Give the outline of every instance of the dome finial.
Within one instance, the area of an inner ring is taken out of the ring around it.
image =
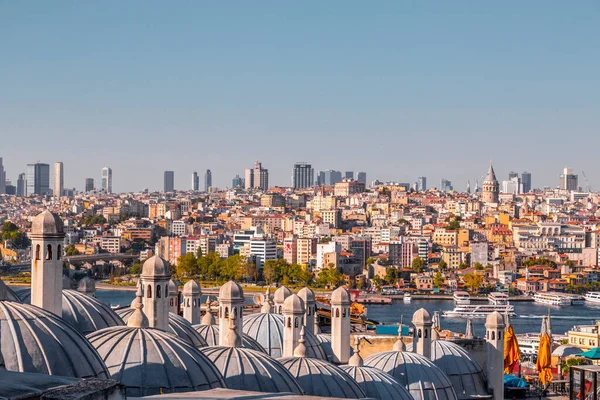
[[[406,346],[403,341],[402,338],[402,323],[401,323],[398,328],[398,339],[394,345],[393,347],[393,351],[398,351],[403,352],[401,351],[406,351]]]
[[[267,286],[267,287],[264,300],[263,299],[263,303],[261,307],[261,313],[265,313],[267,314],[271,312],[271,306],[269,301],[270,297],[270,286]]]
[[[465,336],[468,339],[473,339],[474,337],[472,322],[471,318],[470,317],[467,321]]]
[[[294,357],[305,357],[306,355],[306,346],[304,345],[305,341],[304,337],[305,335],[304,326],[302,326],[300,333],[300,338],[298,346],[295,348],[293,353]]]
[[[353,355],[349,360],[348,365],[357,367],[361,367],[364,366],[364,362],[362,356],[360,356],[360,342],[361,338],[359,336],[355,336],[355,350]]]
[[[134,308],[134,311],[127,323],[127,327],[142,328],[149,328],[149,322],[147,317],[142,310],[143,309],[142,298],[142,289],[140,284],[138,287],[136,294],[136,299],[132,303],[132,308]]]
[[[229,347],[238,347],[238,344],[241,343],[241,339],[237,331],[234,319],[230,319],[229,327],[229,331],[226,337],[226,340],[224,346]]]
[[[207,296],[206,303],[206,311],[202,318],[201,323],[203,325],[215,325],[215,320],[214,316],[211,311],[210,298],[210,296]]]

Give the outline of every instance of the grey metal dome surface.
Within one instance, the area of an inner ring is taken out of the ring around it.
[[[283,365],[296,379],[306,394],[313,396],[345,398],[364,398],[366,395],[355,380],[342,369],[326,361],[312,358],[302,357],[288,357],[279,360]]]
[[[304,393],[298,382],[281,363],[265,354],[251,349],[221,346],[203,348],[201,350],[216,366],[224,377],[227,388],[231,389],[275,393],[289,393],[300,394]]]
[[[107,305],[97,299],[75,290],[62,290],[62,319],[72,325],[80,332],[85,335],[98,330],[113,326],[119,326],[124,325],[123,320]]]
[[[214,364],[202,353],[187,342],[172,334],[158,329],[122,326],[103,329],[88,335],[89,342],[95,347],[105,363],[112,379],[120,381],[126,388],[127,396],[135,397],[167,393],[184,392],[226,387],[220,373]]]
[[[109,374],[102,360],[94,348],[78,330],[52,313],[32,305],[8,301],[0,301],[0,358],[3,362],[5,369],[10,371],[29,372],[80,378],[92,378],[109,379]]]
[[[162,277],[171,276],[169,264],[166,260],[158,256],[153,256],[145,261],[142,267],[142,271],[141,276],[151,277],[152,276],[158,276]]]
[[[343,365],[340,368],[350,375],[358,384],[368,397],[384,400],[413,400],[412,395],[396,380],[390,375],[378,369],[372,367]]]
[[[280,314],[262,313],[253,314],[243,318],[243,332],[259,343],[271,357],[278,358],[282,357],[284,317]],[[305,339],[306,353],[306,357],[327,360],[327,355],[314,334],[306,332]]]
[[[425,357],[418,354],[404,351],[387,351],[372,355],[364,361],[365,365],[379,369],[391,375],[410,392],[415,400],[426,400],[430,399],[443,400],[458,400],[450,380],[441,370]]]
[[[32,227],[30,236],[35,237],[40,235],[47,236],[56,237],[60,237],[64,236],[64,224],[62,220],[58,215],[46,210],[39,214],[33,219],[32,223]]]
[[[331,362],[333,359],[333,352],[332,345],[331,340],[332,342],[331,334],[325,334],[321,333],[315,335],[316,338],[319,342],[327,357],[327,360]],[[350,351],[350,355],[354,355],[354,350],[351,346]]]
[[[5,300],[17,302],[21,302],[21,300],[19,296],[0,279],[0,300]]]
[[[184,318],[171,312],[169,314],[169,325],[170,331],[197,348],[206,347],[207,345],[206,341],[195,331],[190,323]],[[119,309],[116,312],[126,324],[133,313],[134,309],[130,307]]]
[[[445,373],[450,380],[459,399],[466,399],[471,398],[471,396],[488,395],[485,377],[481,365],[467,353],[467,351],[458,345],[449,341],[441,340],[436,340],[431,343],[431,361]]]
[[[192,326],[196,331],[206,342],[208,346],[219,346],[219,325],[207,325],[199,324]],[[255,340],[246,334],[242,334],[242,347],[247,348],[261,352],[265,354],[268,354],[266,350]]]
[[[561,345],[559,346],[552,352],[552,356],[563,357],[565,357],[583,352],[584,351],[580,348],[576,346],[568,344],[564,344],[566,345]]]

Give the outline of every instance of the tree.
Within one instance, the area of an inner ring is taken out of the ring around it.
[[[182,277],[190,277],[198,274],[198,267],[197,260],[194,254],[190,252],[178,258],[177,263],[175,269],[177,276]]]
[[[587,360],[584,358],[576,357],[566,359],[562,365],[562,372],[568,374],[570,373],[570,368],[571,366],[584,365],[588,364]]]
[[[439,263],[438,266],[439,271],[446,271],[448,268],[446,261],[442,259]]]
[[[420,273],[424,268],[424,261],[418,256],[414,258],[412,262],[412,268],[414,272]]]
[[[99,214],[96,215],[90,216],[89,216],[85,218],[81,223],[85,226],[89,226],[99,224],[104,224],[107,222],[103,215]]]
[[[388,267],[386,270],[385,281],[392,285],[396,284],[398,280],[399,274],[398,269],[394,267]]]
[[[30,244],[30,241],[27,236],[25,232],[23,232],[13,223],[7,220],[2,226],[2,234],[1,238],[3,242],[6,241],[10,241],[16,248],[23,249],[27,248]]]
[[[441,273],[439,271],[435,274],[433,282],[434,287],[439,288],[443,285],[444,279]]]
[[[65,255],[68,256],[75,256],[80,254],[80,253],[77,249],[74,244],[71,244],[67,246],[65,250]]]
[[[459,220],[455,219],[449,223],[446,227],[447,230],[459,230],[460,228],[460,224]]]
[[[202,251],[202,250],[199,246],[196,251],[196,258],[199,259],[203,256]]]
[[[480,263],[478,262],[474,264],[474,268],[479,271],[484,269],[483,265]]]
[[[366,262],[366,266],[373,264],[377,261],[376,260],[374,257],[369,257]]]
[[[281,262],[278,260],[268,260],[264,262],[262,274],[265,280],[268,284],[273,284],[271,283],[277,282],[281,279],[281,275],[282,265],[284,266],[289,263],[284,260],[280,260],[284,262]]]
[[[479,275],[471,274],[466,274],[463,278],[463,280],[466,286],[472,291],[477,291],[481,286],[483,282],[483,277]]]
[[[574,266],[574,262],[573,261],[569,259],[569,261],[568,259],[565,263],[565,265],[571,268]]]
[[[137,261],[131,266],[130,271],[130,273],[136,275],[141,273],[142,265],[139,261]]]
[[[333,288],[344,282],[344,275],[340,272],[337,269],[331,262],[328,267],[322,269],[319,273],[317,280],[317,284],[323,287],[328,286]]]
[[[557,266],[556,262],[546,258],[540,258],[538,259],[534,258],[530,258],[523,263],[524,266],[529,267],[537,265],[544,265],[549,266],[553,268],[556,268]]]

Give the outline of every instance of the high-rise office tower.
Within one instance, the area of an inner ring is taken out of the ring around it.
[[[565,167],[562,174],[560,176],[560,189],[565,190],[574,191],[578,190],[578,175],[574,174],[571,168]]]
[[[441,186],[440,190],[443,192],[449,192],[453,190],[453,187],[451,181],[441,178]]]
[[[232,180],[232,187],[234,188],[238,187],[242,187],[243,186],[243,182],[242,178],[238,175],[236,175]]]
[[[510,172],[509,173],[508,180],[510,180],[519,176],[519,174],[513,171],[512,171]]]
[[[26,195],[26,173],[22,173],[18,175],[18,176],[16,192],[17,196],[22,197]]]
[[[334,184],[342,181],[342,173],[339,171],[331,170],[327,170],[329,171],[320,171],[319,173],[318,184],[321,185],[331,186],[336,185]]]
[[[26,187],[26,195],[43,195],[47,194],[50,190],[49,183],[50,185],[50,172],[48,164],[40,163],[33,164],[27,164]]]
[[[353,179],[354,177],[354,172],[352,171],[346,171],[344,175],[344,178],[347,179]]]
[[[106,193],[112,193],[112,169],[109,167],[104,167],[101,172],[101,190],[105,192]]]
[[[60,197],[63,195],[64,187],[64,166],[62,162],[56,162],[54,165],[54,173],[53,192],[54,197]]]
[[[532,189],[531,177],[531,173],[525,171],[521,174],[521,178],[522,188],[523,193],[529,193]]]
[[[192,175],[192,179],[191,188],[193,191],[198,191],[199,189],[199,176],[197,172],[195,170]]]
[[[258,161],[256,161],[253,168],[245,170],[245,188],[248,189],[252,188],[264,190],[268,190],[268,180],[269,174],[267,169],[262,168],[262,164]]]
[[[94,179],[92,178],[86,178],[85,183],[85,191],[88,192],[93,191],[94,189]]]
[[[367,178],[366,172],[358,172],[357,177],[357,181],[365,184],[366,186],[366,182]]]
[[[417,191],[422,192],[427,190],[427,178],[423,176],[422,177],[418,177],[417,184]]]
[[[294,164],[292,178],[292,185],[295,189],[298,188],[308,188],[313,186],[314,182],[314,171],[311,165],[304,162],[299,162]]]
[[[174,190],[174,171],[164,171],[164,192],[173,192]]]
[[[205,175],[204,183],[205,183],[204,191],[207,192],[209,192],[212,186],[212,173],[210,169],[207,169]]]
[[[5,194],[6,192],[6,174],[3,165],[3,161],[1,157],[0,158],[0,194]]]

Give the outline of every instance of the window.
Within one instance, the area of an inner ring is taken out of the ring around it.
[[[171,307],[175,304],[174,303],[173,299],[170,299],[170,305]]]
[[[57,260],[60,260],[62,255],[62,246],[60,245],[58,245],[57,252]]]
[[[494,340],[495,340],[495,331],[492,331],[491,339]]]
[[[36,251],[35,260],[40,260],[40,254],[41,248],[39,244],[37,244],[36,247]]]
[[[291,318],[288,318],[287,323],[287,327],[290,328],[291,328]]]
[[[165,297],[166,299],[169,295],[168,284],[165,284]]]
[[[47,246],[46,260],[52,260],[52,247],[49,243]]]
[[[295,322],[294,324],[295,328],[298,328],[299,327],[299,323],[298,318],[295,318]]]
[[[193,307],[196,307],[196,299],[193,299],[193,305],[192,303]]]
[[[424,329],[424,338],[427,338],[428,336],[428,329]]]
[[[339,318],[340,314],[339,313],[339,309],[336,308],[336,310],[335,317],[338,318]]]
[[[421,338],[422,336],[422,330],[420,329],[418,329],[418,337]]]
[[[156,292],[156,298],[161,298],[161,286],[159,285],[157,285]]]
[[[225,313],[224,318],[229,318],[229,311],[228,307],[225,307]]]

